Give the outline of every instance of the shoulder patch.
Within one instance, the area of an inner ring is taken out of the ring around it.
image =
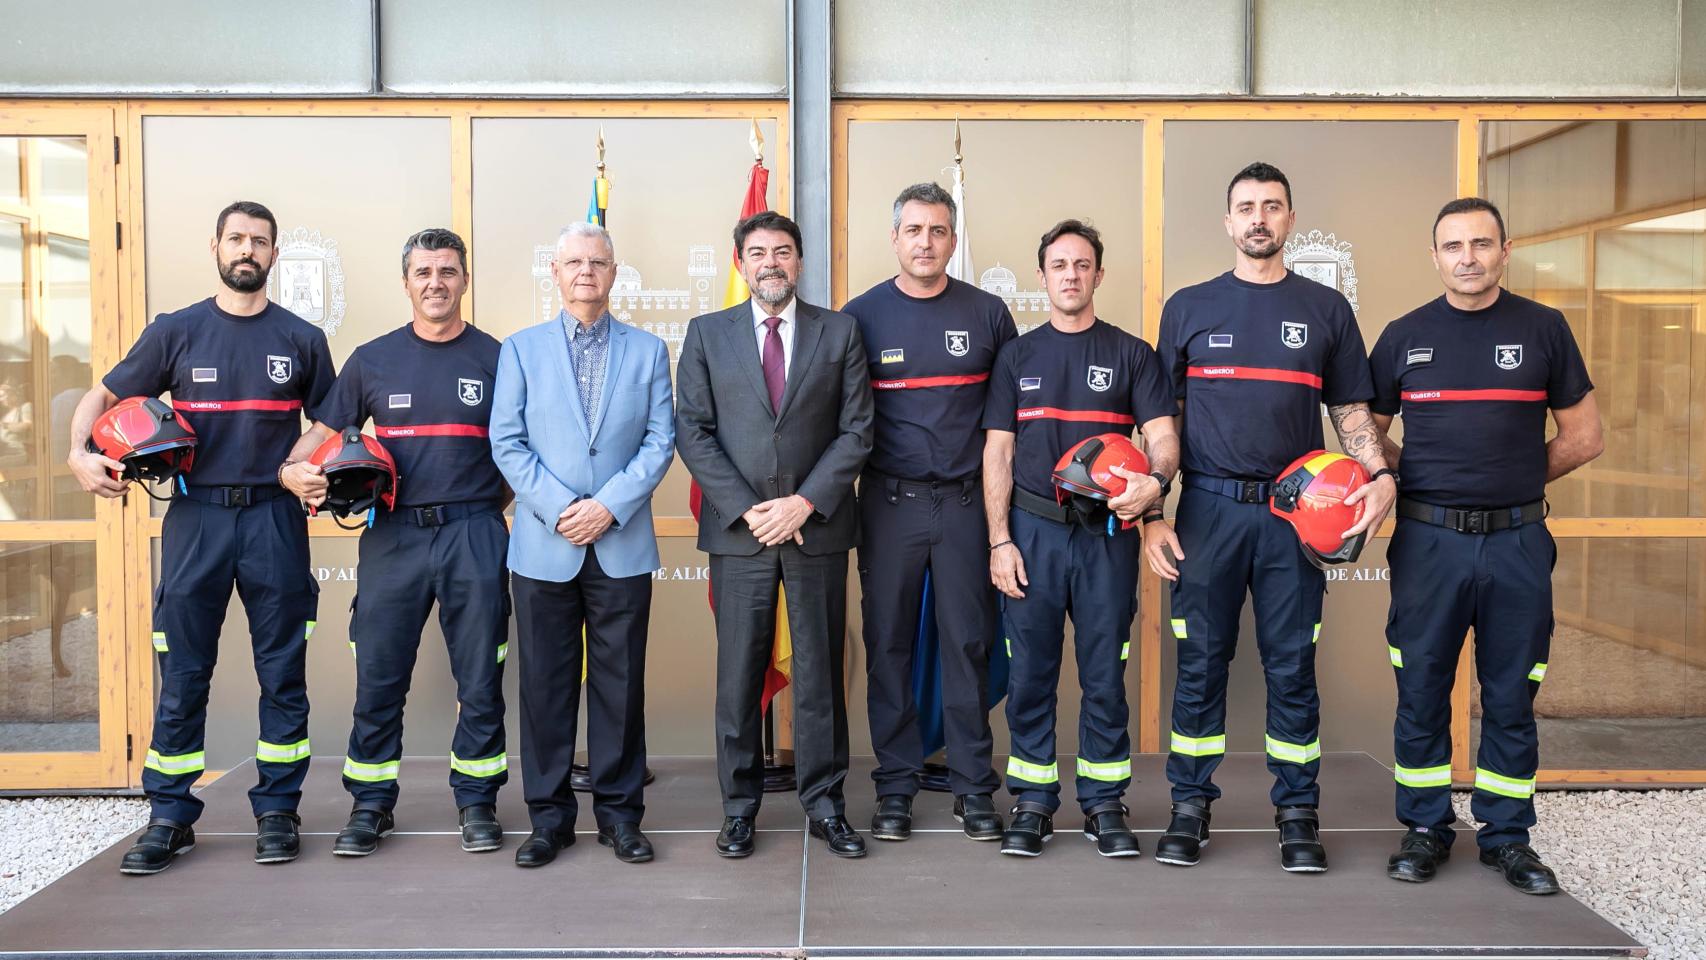
[[[880,364],[886,364],[904,362],[904,349],[896,349],[885,349],[881,351],[880,360]]]
[[[1409,350],[1406,357],[1406,365],[1411,365],[1429,363],[1433,360],[1433,348],[1415,348]]]

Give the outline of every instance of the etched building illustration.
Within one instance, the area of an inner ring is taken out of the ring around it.
[[[625,261],[619,261],[610,297],[612,315],[623,322],[631,323],[665,340],[670,346],[672,363],[677,357],[691,317],[714,309],[712,294],[718,274],[716,247],[710,244],[695,244],[688,248],[685,288],[648,288],[639,267]],[[535,246],[532,270],[542,320],[549,320],[562,309],[561,298],[551,273],[552,245]]]

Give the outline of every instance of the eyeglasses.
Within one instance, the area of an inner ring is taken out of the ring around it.
[[[601,272],[609,269],[614,265],[614,261],[610,259],[598,258],[591,259],[574,258],[558,261],[560,266],[572,273],[577,273],[588,265],[596,272]]]

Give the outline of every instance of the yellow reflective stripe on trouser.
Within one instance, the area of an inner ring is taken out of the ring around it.
[[[1032,763],[1010,755],[1006,772],[1008,777],[1032,783],[1045,784],[1058,783],[1058,766],[1054,763],[1043,765]]]
[[[1518,799],[1530,799],[1536,790],[1536,780],[1532,778],[1525,779],[1513,778],[1494,773],[1483,768],[1476,768],[1475,788],[1487,792]]]
[[[343,769],[343,777],[360,782],[374,783],[398,779],[400,761],[395,760],[381,763],[363,763],[346,757]]]
[[[1129,656],[1130,642],[1126,640],[1122,645],[1120,660],[1124,661],[1128,660]]]
[[[309,738],[290,744],[277,744],[257,740],[256,759],[263,762],[290,763],[306,760],[311,756]]]
[[[1186,619],[1182,618],[1173,618],[1170,622],[1175,637],[1179,639],[1185,639],[1187,636]]]
[[[356,644],[352,639],[348,643],[350,651],[352,655],[352,659],[357,657]]]
[[[1389,644],[1388,648],[1390,663],[1396,668],[1403,668],[1403,659],[1401,650],[1398,648]]]
[[[509,644],[507,640],[498,645],[496,656],[496,662],[501,663],[506,661]]]
[[[1268,734],[1265,738],[1267,754],[1276,759],[1287,762],[1305,764],[1319,760],[1321,756],[1320,740],[1318,739],[1308,744],[1299,744],[1281,741]]]
[[[313,620],[309,620],[305,622],[304,639],[310,639],[313,635],[317,626],[317,621]]]
[[[1078,776],[1105,782],[1116,782],[1131,778],[1131,762],[1129,758],[1121,761],[1100,763],[1091,762],[1079,757],[1076,762],[1076,772]]]
[[[151,748],[146,754],[144,767],[171,776],[200,772],[205,770],[205,751],[200,751],[178,755],[162,755]]]
[[[1322,626],[1321,622],[1316,622],[1313,627],[1312,644],[1318,644],[1320,638]]]
[[[1451,768],[1449,764],[1438,765],[1438,766],[1415,768],[1398,765],[1394,767],[1395,780],[1400,785],[1416,788],[1439,787],[1451,787]]]
[[[152,631],[152,641],[153,649],[158,653],[163,653],[168,652],[167,634],[162,631]]]
[[[507,755],[501,754],[488,758],[473,760],[464,760],[451,752],[450,757],[450,766],[453,771],[476,777],[491,777],[507,771]]]
[[[1171,752],[1194,756],[1204,756],[1221,755],[1226,752],[1226,739],[1224,734],[1205,737],[1188,737],[1176,731],[1172,731],[1170,746]]]
[[[1537,662],[1528,675],[1528,679],[1535,682],[1539,682],[1543,680],[1546,674],[1548,665],[1546,662]]]
[[[1010,637],[1004,637],[1005,648],[1007,657],[1010,659],[1012,658],[1012,643]]]

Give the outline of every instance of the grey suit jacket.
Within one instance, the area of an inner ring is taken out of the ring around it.
[[[857,323],[848,315],[799,302],[791,363],[779,411],[772,410],[764,380],[749,302],[691,320],[677,367],[677,451],[703,491],[698,547],[710,554],[755,555],[762,548],[741,516],[756,503],[797,493],[813,504],[814,512],[801,530],[803,552],[817,556],[850,549],[858,544],[859,528],[853,485],[872,448],[874,412],[866,356]]]

